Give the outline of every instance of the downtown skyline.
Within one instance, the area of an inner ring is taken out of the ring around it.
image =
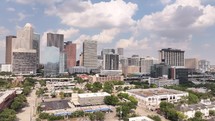
[[[134,54],[138,54],[141,56],[152,56],[158,58],[158,50],[164,48],[173,48],[185,50],[185,57],[189,58],[193,57],[201,59],[207,59],[213,64],[215,64],[215,57],[211,56],[215,45],[213,41],[214,36],[215,12],[215,2],[212,0],[168,0],[145,0],[141,1],[137,0],[124,0],[126,1],[118,0],[107,0],[103,1],[95,0],[88,1],[72,0],[47,0],[44,2],[41,0],[2,0],[0,6],[0,55],[0,63],[4,63],[5,59],[5,35],[16,35],[17,29],[24,26],[28,22],[32,24],[35,32],[39,33],[41,36],[41,62],[43,62],[45,43],[46,37],[46,33],[51,32],[62,34],[65,36],[65,41],[72,41],[77,44],[77,55],[79,55],[81,49],[82,41],[86,39],[98,40],[98,52],[100,52],[102,48],[112,48],[123,47],[125,50],[125,56],[130,56]]]

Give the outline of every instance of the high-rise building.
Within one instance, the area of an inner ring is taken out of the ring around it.
[[[199,60],[198,63],[198,68],[200,72],[204,73],[208,71],[210,71],[210,62],[206,60]]]
[[[83,66],[90,68],[97,68],[97,41],[89,40],[85,40],[83,43]]]
[[[103,49],[101,52],[101,57],[103,58],[105,54],[115,54],[115,49]]]
[[[25,26],[17,31],[17,38],[13,37],[12,40],[12,44],[13,45],[7,47],[6,50],[10,50],[10,47],[12,46],[12,72],[15,74],[35,74],[36,72],[37,66],[39,63],[39,56],[38,58],[39,52],[39,43],[36,43],[38,44],[36,48],[36,45],[33,41],[34,37],[33,28],[31,24],[27,23]],[[39,41],[39,39],[36,40]]]
[[[128,66],[140,66],[140,57],[137,55],[133,55],[132,57],[128,58]]]
[[[140,65],[141,71],[140,72],[144,74],[150,74],[151,70],[151,66],[153,66],[153,65],[158,63],[158,59],[151,57],[147,56],[146,58],[141,58],[140,61]]]
[[[59,34],[47,33],[47,46],[49,47],[53,46],[59,48],[60,50],[61,53],[64,49],[64,35],[63,34]]]
[[[188,58],[186,59],[185,60],[185,67],[191,69],[196,69],[194,70],[198,69],[198,60],[195,58]]]
[[[117,54],[121,56],[125,55],[124,54],[124,49],[122,48],[117,48]]]
[[[185,61],[184,58],[184,52],[186,52],[178,49],[166,48],[168,49],[165,49],[159,50],[159,60],[160,62],[164,62],[170,65],[171,66],[184,66]]]
[[[66,42],[65,45],[64,49],[65,47],[65,53],[66,63],[66,67],[68,70],[71,66],[72,67],[76,66],[76,44],[75,44],[71,42]]]
[[[110,54],[105,54],[103,60],[103,68],[106,70],[118,70],[119,68],[119,55],[118,54],[114,54],[108,53]]]
[[[165,63],[161,63],[159,64],[155,64],[151,67],[151,71],[150,76],[154,78],[163,77],[168,78],[169,72],[169,68],[170,70],[171,66]]]
[[[39,67],[40,61],[40,35],[38,34],[33,34],[33,49],[37,50],[36,51],[36,59],[37,67]]]
[[[16,36],[6,36],[6,48],[5,59],[5,63],[8,64],[12,64],[12,54],[13,56],[12,51],[13,45],[12,47],[13,42],[13,38],[16,38]]]

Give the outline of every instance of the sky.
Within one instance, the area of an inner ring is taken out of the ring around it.
[[[212,52],[215,52],[215,44],[214,40],[215,36],[215,0],[0,0],[0,63],[4,63],[5,57],[5,35],[16,35],[16,31],[22,27],[27,23],[31,23],[34,28],[34,32],[39,33],[41,37],[41,62],[44,62],[46,56],[44,53],[48,51],[45,49],[46,37],[46,33],[49,32],[64,34],[65,41],[72,41],[77,44],[78,54],[81,52],[81,46],[83,41],[87,39],[98,40],[98,48],[99,52],[103,48],[114,48],[121,47],[125,49],[125,54],[128,57],[134,54],[138,54],[143,57],[150,56],[158,58],[158,50],[164,48],[172,48],[185,50],[185,58],[196,58],[209,60],[211,64],[215,64],[215,57]]]

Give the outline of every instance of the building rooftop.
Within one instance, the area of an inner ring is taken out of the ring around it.
[[[0,103],[2,103],[5,99],[6,98],[10,95],[14,93],[16,91],[14,90],[6,90],[8,91],[4,91],[2,92],[1,90],[0,95]]]
[[[64,109],[71,108],[68,103],[71,101],[69,100],[57,100],[57,101],[43,102],[41,104],[42,109],[45,110],[55,110]]]
[[[140,116],[142,117],[135,117],[129,118],[129,121],[137,121],[135,120],[141,121],[139,120],[144,121],[153,121],[153,120],[145,116]]]
[[[79,94],[77,95],[81,98],[92,97],[105,96],[110,96],[110,94],[106,92],[101,92],[97,93],[89,93]]]
[[[177,94],[188,93],[186,92],[180,91],[171,89],[159,88],[151,88],[149,89],[136,89],[128,90],[127,92],[131,93],[144,97],[148,97],[160,95],[164,95]]]

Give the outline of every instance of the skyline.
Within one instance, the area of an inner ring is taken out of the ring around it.
[[[80,53],[82,41],[86,39],[98,40],[98,50],[105,48],[112,48],[121,47],[125,48],[125,55],[130,56],[134,54],[138,54],[141,56],[152,56],[158,58],[158,50],[164,48],[173,48],[185,50],[185,57],[195,57],[201,59],[207,59],[213,64],[215,64],[215,57],[210,56],[214,50],[213,35],[215,20],[215,1],[211,0],[156,0],[156,2],[149,0],[140,1],[136,0],[124,0],[126,1],[118,0],[117,1],[111,0],[106,0],[102,1],[96,0],[86,1],[75,0],[71,1],[67,0],[46,0],[45,2],[41,0],[3,0],[0,5],[0,55],[0,63],[5,62],[5,35],[16,35],[16,30],[29,22],[34,26],[34,32],[41,34],[41,51],[44,52],[44,48],[46,39],[46,33],[51,32],[55,32],[60,34],[64,34],[66,42],[67,40],[77,43],[77,56]],[[43,52],[40,56],[43,57]]]

